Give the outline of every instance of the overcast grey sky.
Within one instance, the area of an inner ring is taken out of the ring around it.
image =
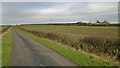
[[[3,2],[119,2],[119,0],[0,0]]]
[[[49,23],[52,17],[53,21],[54,22],[71,22],[84,21],[88,21],[92,20],[94,22],[97,20],[103,21],[104,19],[112,23],[114,23],[118,22],[118,3],[116,2],[3,2],[2,5],[2,24],[15,24],[30,23],[34,24],[37,23],[35,24],[42,23]]]

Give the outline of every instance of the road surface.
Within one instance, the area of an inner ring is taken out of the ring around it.
[[[19,32],[14,28],[12,29],[13,33],[13,37],[14,43],[13,41],[14,47],[13,45],[12,60],[12,66],[75,66],[77,65],[73,63],[67,59],[60,55],[54,51],[43,45],[35,41]]]

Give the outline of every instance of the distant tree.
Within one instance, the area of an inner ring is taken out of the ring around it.
[[[80,22],[77,22],[77,24],[81,24],[85,22],[78,21]]]
[[[100,23],[98,19],[96,22],[96,23]]]
[[[104,23],[110,23],[105,20],[103,22]]]

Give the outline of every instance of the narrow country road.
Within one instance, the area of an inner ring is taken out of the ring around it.
[[[35,41],[19,32],[14,28],[12,29],[13,33],[13,38],[14,42],[12,43],[14,44],[13,48],[12,57],[12,66],[76,66],[76,65],[62,56],[58,54],[52,50],[45,46]]]

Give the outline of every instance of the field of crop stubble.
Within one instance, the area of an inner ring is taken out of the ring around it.
[[[65,33],[76,35],[83,36],[93,36],[108,37],[118,37],[118,27],[113,27],[105,26],[107,27],[103,26],[62,26],[48,25],[26,25],[28,26],[23,26],[23,27],[31,30],[40,31],[52,32]]]

